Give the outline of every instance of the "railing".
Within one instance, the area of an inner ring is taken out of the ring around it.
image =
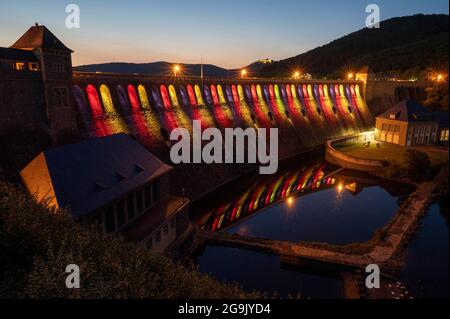
[[[338,83],[359,84],[363,81],[355,80],[336,80],[306,79],[276,78],[244,77],[246,78],[236,77],[210,77],[190,76],[178,76],[176,77],[172,75],[165,76],[159,75],[151,75],[136,73],[121,73],[99,72],[90,72],[74,71],[73,74],[74,80],[79,79],[111,78],[118,79],[148,80],[161,81],[165,81],[170,80],[175,82],[179,81],[182,82],[191,81],[222,82],[244,82],[252,83],[256,82],[263,83],[307,83]]]
[[[327,142],[326,151],[326,159],[330,162],[341,166],[346,168],[363,171],[375,171],[380,169],[385,166],[385,162],[380,160],[368,159],[360,158],[351,156],[344,153],[340,151],[335,148],[336,146],[348,143],[361,143],[373,141],[375,133],[374,131],[370,131],[331,140]]]

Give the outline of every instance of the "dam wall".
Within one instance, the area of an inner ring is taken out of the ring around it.
[[[135,75],[73,72],[73,93],[79,115],[78,119],[80,128],[87,136],[103,136],[124,131],[134,135],[153,151],[159,154],[171,144],[166,140],[174,128],[183,127],[192,132],[192,120],[201,120],[202,128],[215,127],[221,130],[228,128],[279,128],[279,157],[284,158],[325,143],[329,139],[365,131],[373,126],[373,118],[365,102],[362,81],[299,81],[260,79],[213,79],[162,77]]]
[[[376,80],[369,80],[365,86],[365,101],[369,106],[373,116],[377,116],[383,113],[388,109],[405,99],[414,99],[420,101],[426,99],[426,88],[433,85],[433,82],[423,81],[398,81]]]

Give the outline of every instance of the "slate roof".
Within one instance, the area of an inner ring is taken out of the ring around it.
[[[411,122],[418,121],[434,121],[432,114],[427,110],[418,102],[412,99],[406,99],[389,109],[385,112],[377,117],[378,118],[391,119],[391,114],[395,114],[396,116],[395,120]]]
[[[93,139],[48,150],[43,152],[45,159],[45,166],[48,171],[57,201],[60,208],[69,208],[74,218],[78,219],[125,195],[131,191],[160,176],[170,171],[172,168],[162,162],[139,143],[126,134],[122,133],[106,137]],[[38,189],[39,185],[27,185],[29,190]],[[33,161],[21,172],[23,173],[28,167],[32,167]],[[26,175],[30,176],[29,170]]]
[[[53,49],[65,51],[74,52],[68,48],[49,30],[44,26],[40,25],[36,25],[29,28],[10,48],[25,49],[29,50],[38,48],[49,49]]]
[[[437,111],[432,113],[434,120],[438,122],[440,128],[449,128],[449,112],[447,111]]]

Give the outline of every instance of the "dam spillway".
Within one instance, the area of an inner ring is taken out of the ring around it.
[[[306,149],[323,144],[328,139],[364,131],[373,126],[373,120],[364,98],[364,84],[359,81],[305,81],[258,79],[213,79],[161,77],[134,75],[74,72],[74,81],[73,93],[78,112],[78,121],[82,131],[89,136],[103,136],[123,132],[130,133],[141,139],[152,150],[167,148],[167,137],[174,128],[183,127],[192,132],[192,120],[201,120],[202,128],[215,127],[220,129],[240,127],[244,129],[249,127],[266,128],[277,127],[279,131],[280,158],[287,157]]]

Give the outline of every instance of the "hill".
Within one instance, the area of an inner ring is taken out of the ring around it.
[[[135,73],[153,75],[172,75],[173,63],[165,62],[141,63],[112,62],[114,63],[95,64],[78,66],[73,68],[75,71],[92,72],[124,73]],[[203,67],[204,75],[211,77],[222,77],[227,76],[227,70],[211,64],[204,64]],[[201,72],[201,64],[180,64],[183,76],[199,76]]]
[[[260,74],[264,76],[276,76],[289,74],[293,69],[298,67],[309,73],[319,77],[340,77],[350,70],[356,70],[368,64],[374,72],[396,74],[405,77],[413,75],[419,76],[422,74],[417,74],[428,68],[448,69],[449,35],[449,15],[420,15],[406,17],[394,18],[381,22],[379,29],[371,29],[365,28],[347,35],[330,43],[294,57],[279,61],[264,67]]]

